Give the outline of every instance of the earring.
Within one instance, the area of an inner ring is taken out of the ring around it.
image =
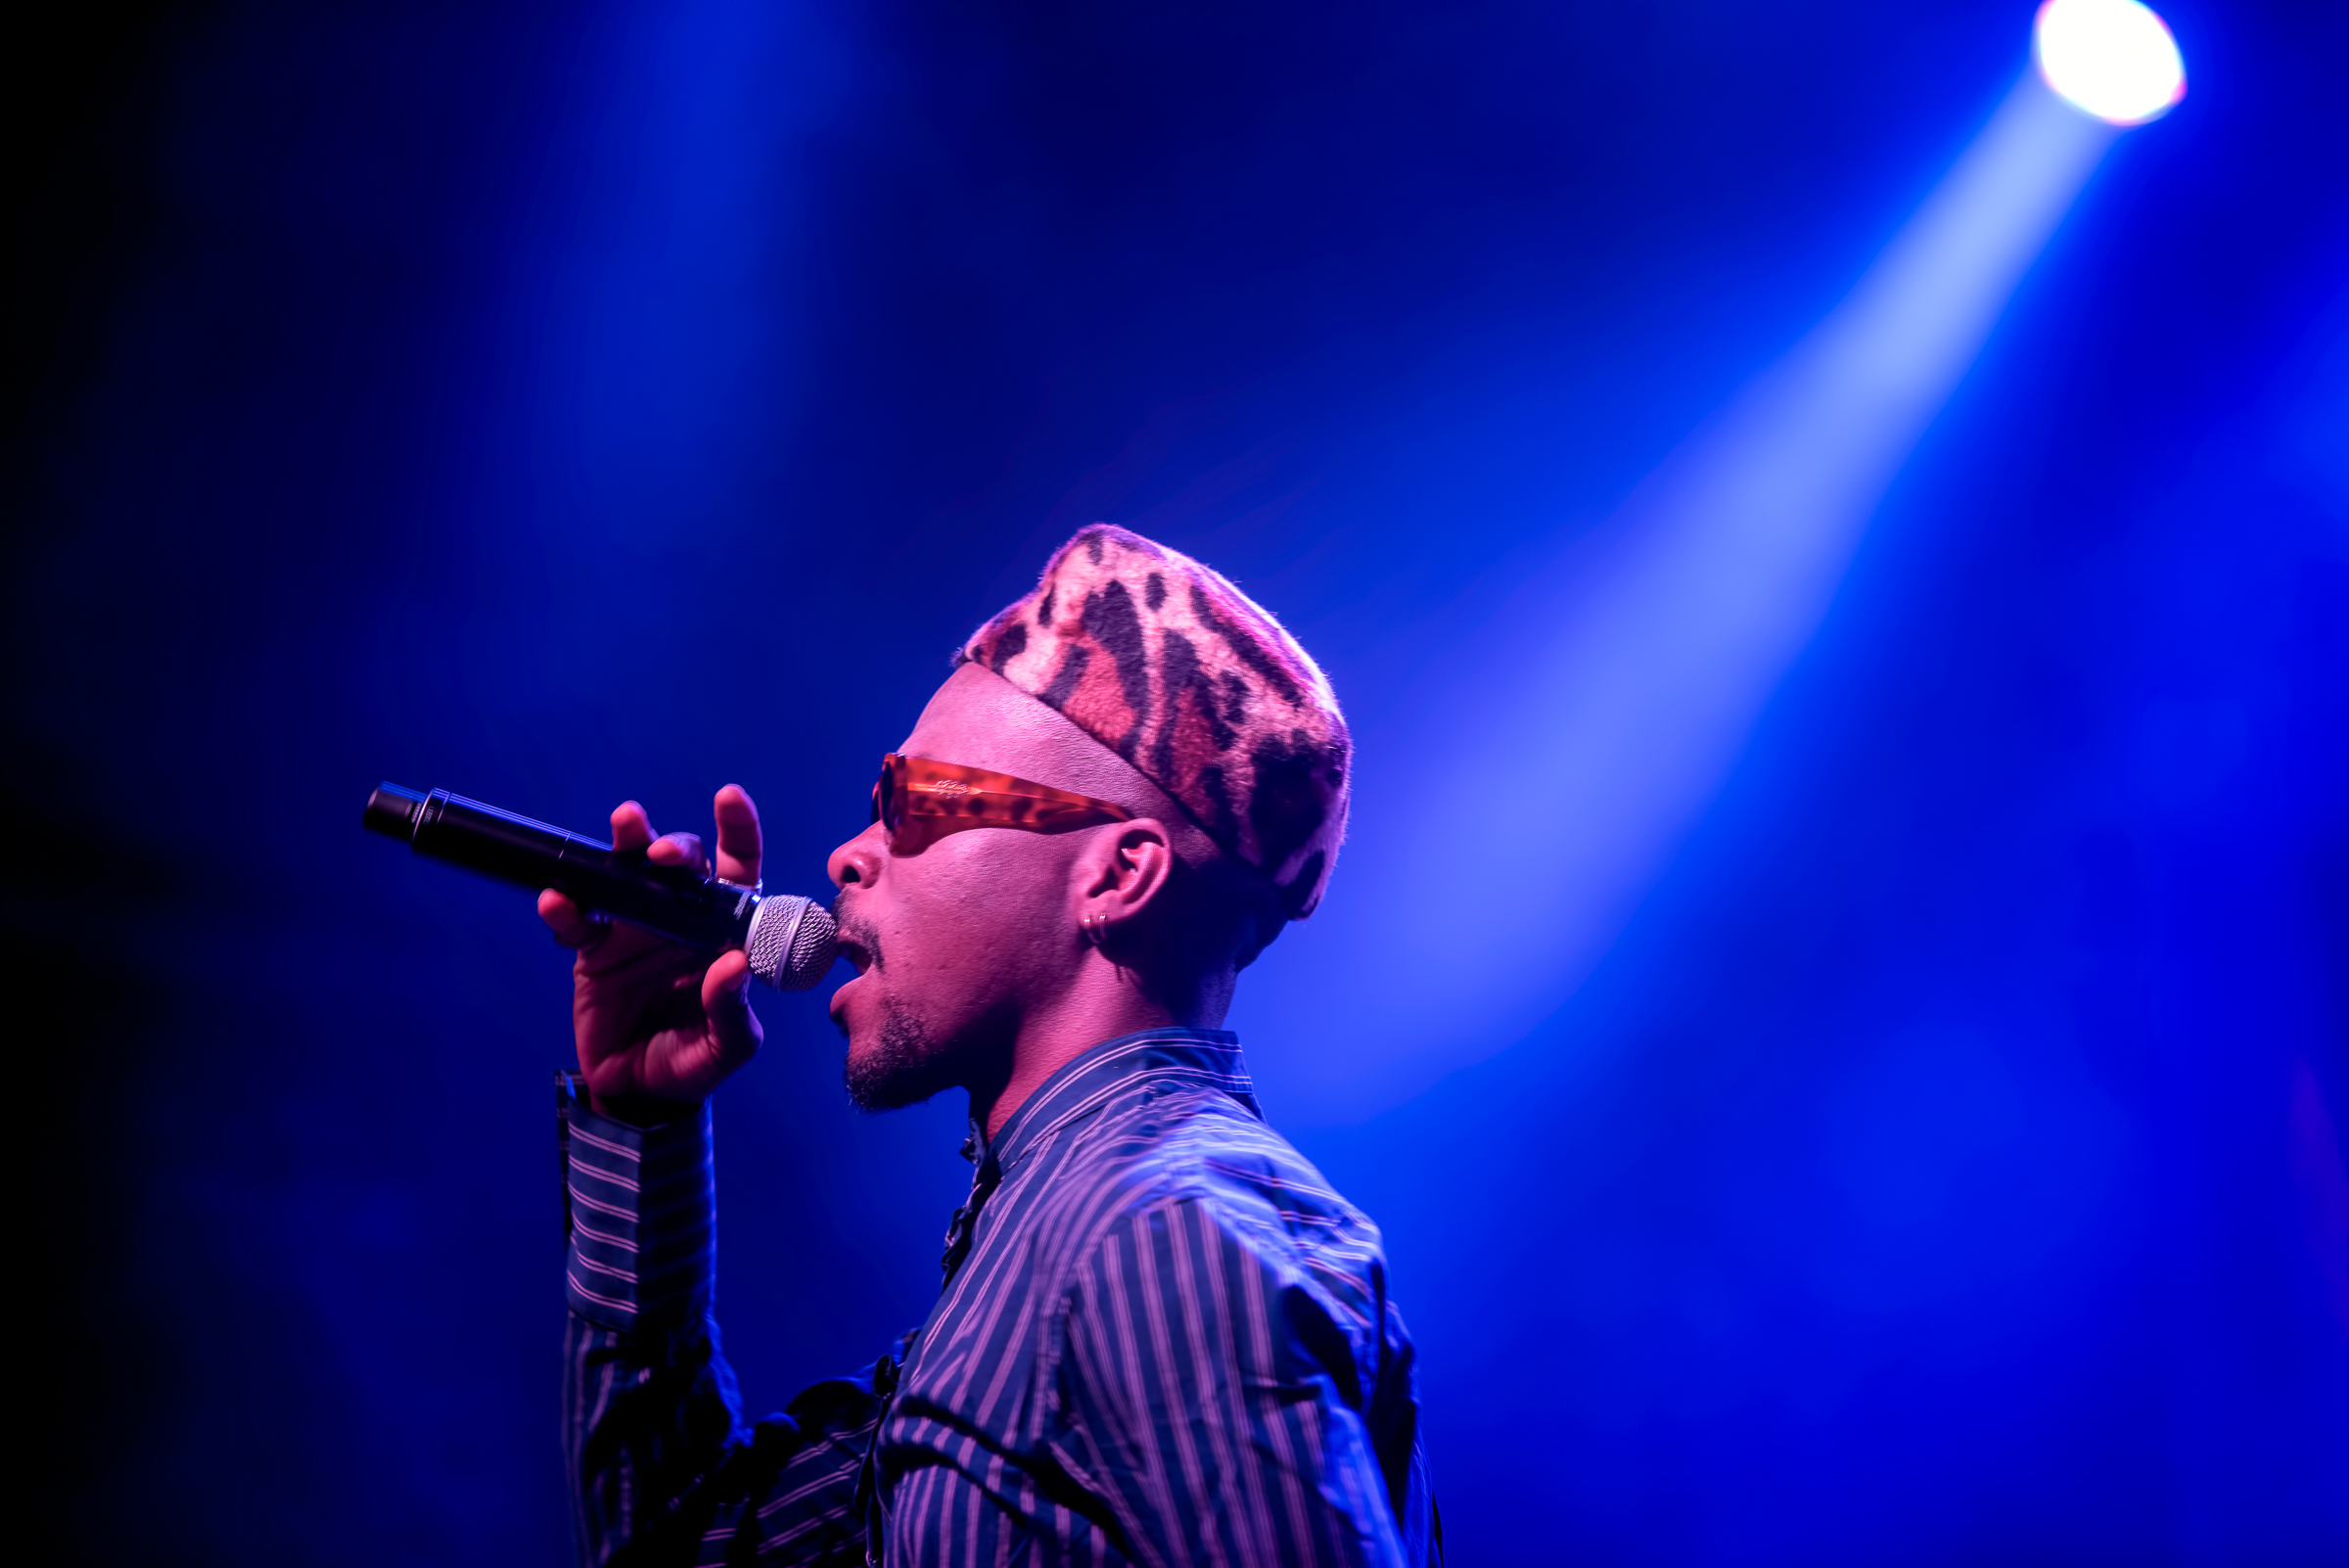
[[[1085,943],[1098,950],[1105,946],[1108,921],[1106,915],[1096,913],[1082,917],[1080,924],[1081,933]]]

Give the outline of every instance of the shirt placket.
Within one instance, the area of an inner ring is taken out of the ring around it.
[[[884,1356],[874,1366],[873,1389],[881,1401],[872,1443],[867,1448],[858,1482],[857,1499],[866,1521],[866,1560],[869,1568],[879,1568],[888,1527],[887,1503],[875,1474],[880,1442],[916,1341],[909,1337],[902,1361]],[[942,1294],[971,1251],[977,1219],[985,1203],[1000,1184],[1002,1168],[975,1129],[960,1152],[976,1166],[969,1197],[951,1216],[942,1254]]]

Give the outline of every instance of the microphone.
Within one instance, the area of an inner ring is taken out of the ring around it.
[[[762,896],[758,889],[700,875],[687,866],[656,864],[639,852],[615,852],[611,846],[437,789],[426,795],[387,782],[371,793],[363,817],[364,828],[408,841],[412,851],[531,890],[553,888],[585,909],[631,924],[679,944],[714,954],[737,947],[745,951],[752,975],[780,991],[806,991],[824,977],[837,954],[837,927],[828,910],[806,898],[788,895]]]

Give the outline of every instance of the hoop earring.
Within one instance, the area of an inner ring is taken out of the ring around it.
[[[1105,950],[1108,922],[1107,916],[1102,914],[1091,914],[1082,918],[1080,922],[1081,933],[1085,943],[1097,950]]]

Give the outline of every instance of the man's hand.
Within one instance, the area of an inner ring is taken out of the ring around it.
[[[578,950],[575,968],[575,1031],[579,1061],[595,1111],[642,1126],[686,1115],[723,1080],[755,1055],[763,1034],[745,992],[750,979],[747,958],[735,949],[710,962],[694,951],[632,927],[589,917],[567,896],[549,889],[538,896],[538,912],[560,942]],[[761,842],[758,811],[746,792],[730,783],[714,797],[716,875],[728,881],[755,885],[760,875]],[[615,850],[644,849],[657,864],[685,864],[709,875],[703,842],[689,833],[655,837],[644,809],[632,800],[615,809],[611,818]]]

